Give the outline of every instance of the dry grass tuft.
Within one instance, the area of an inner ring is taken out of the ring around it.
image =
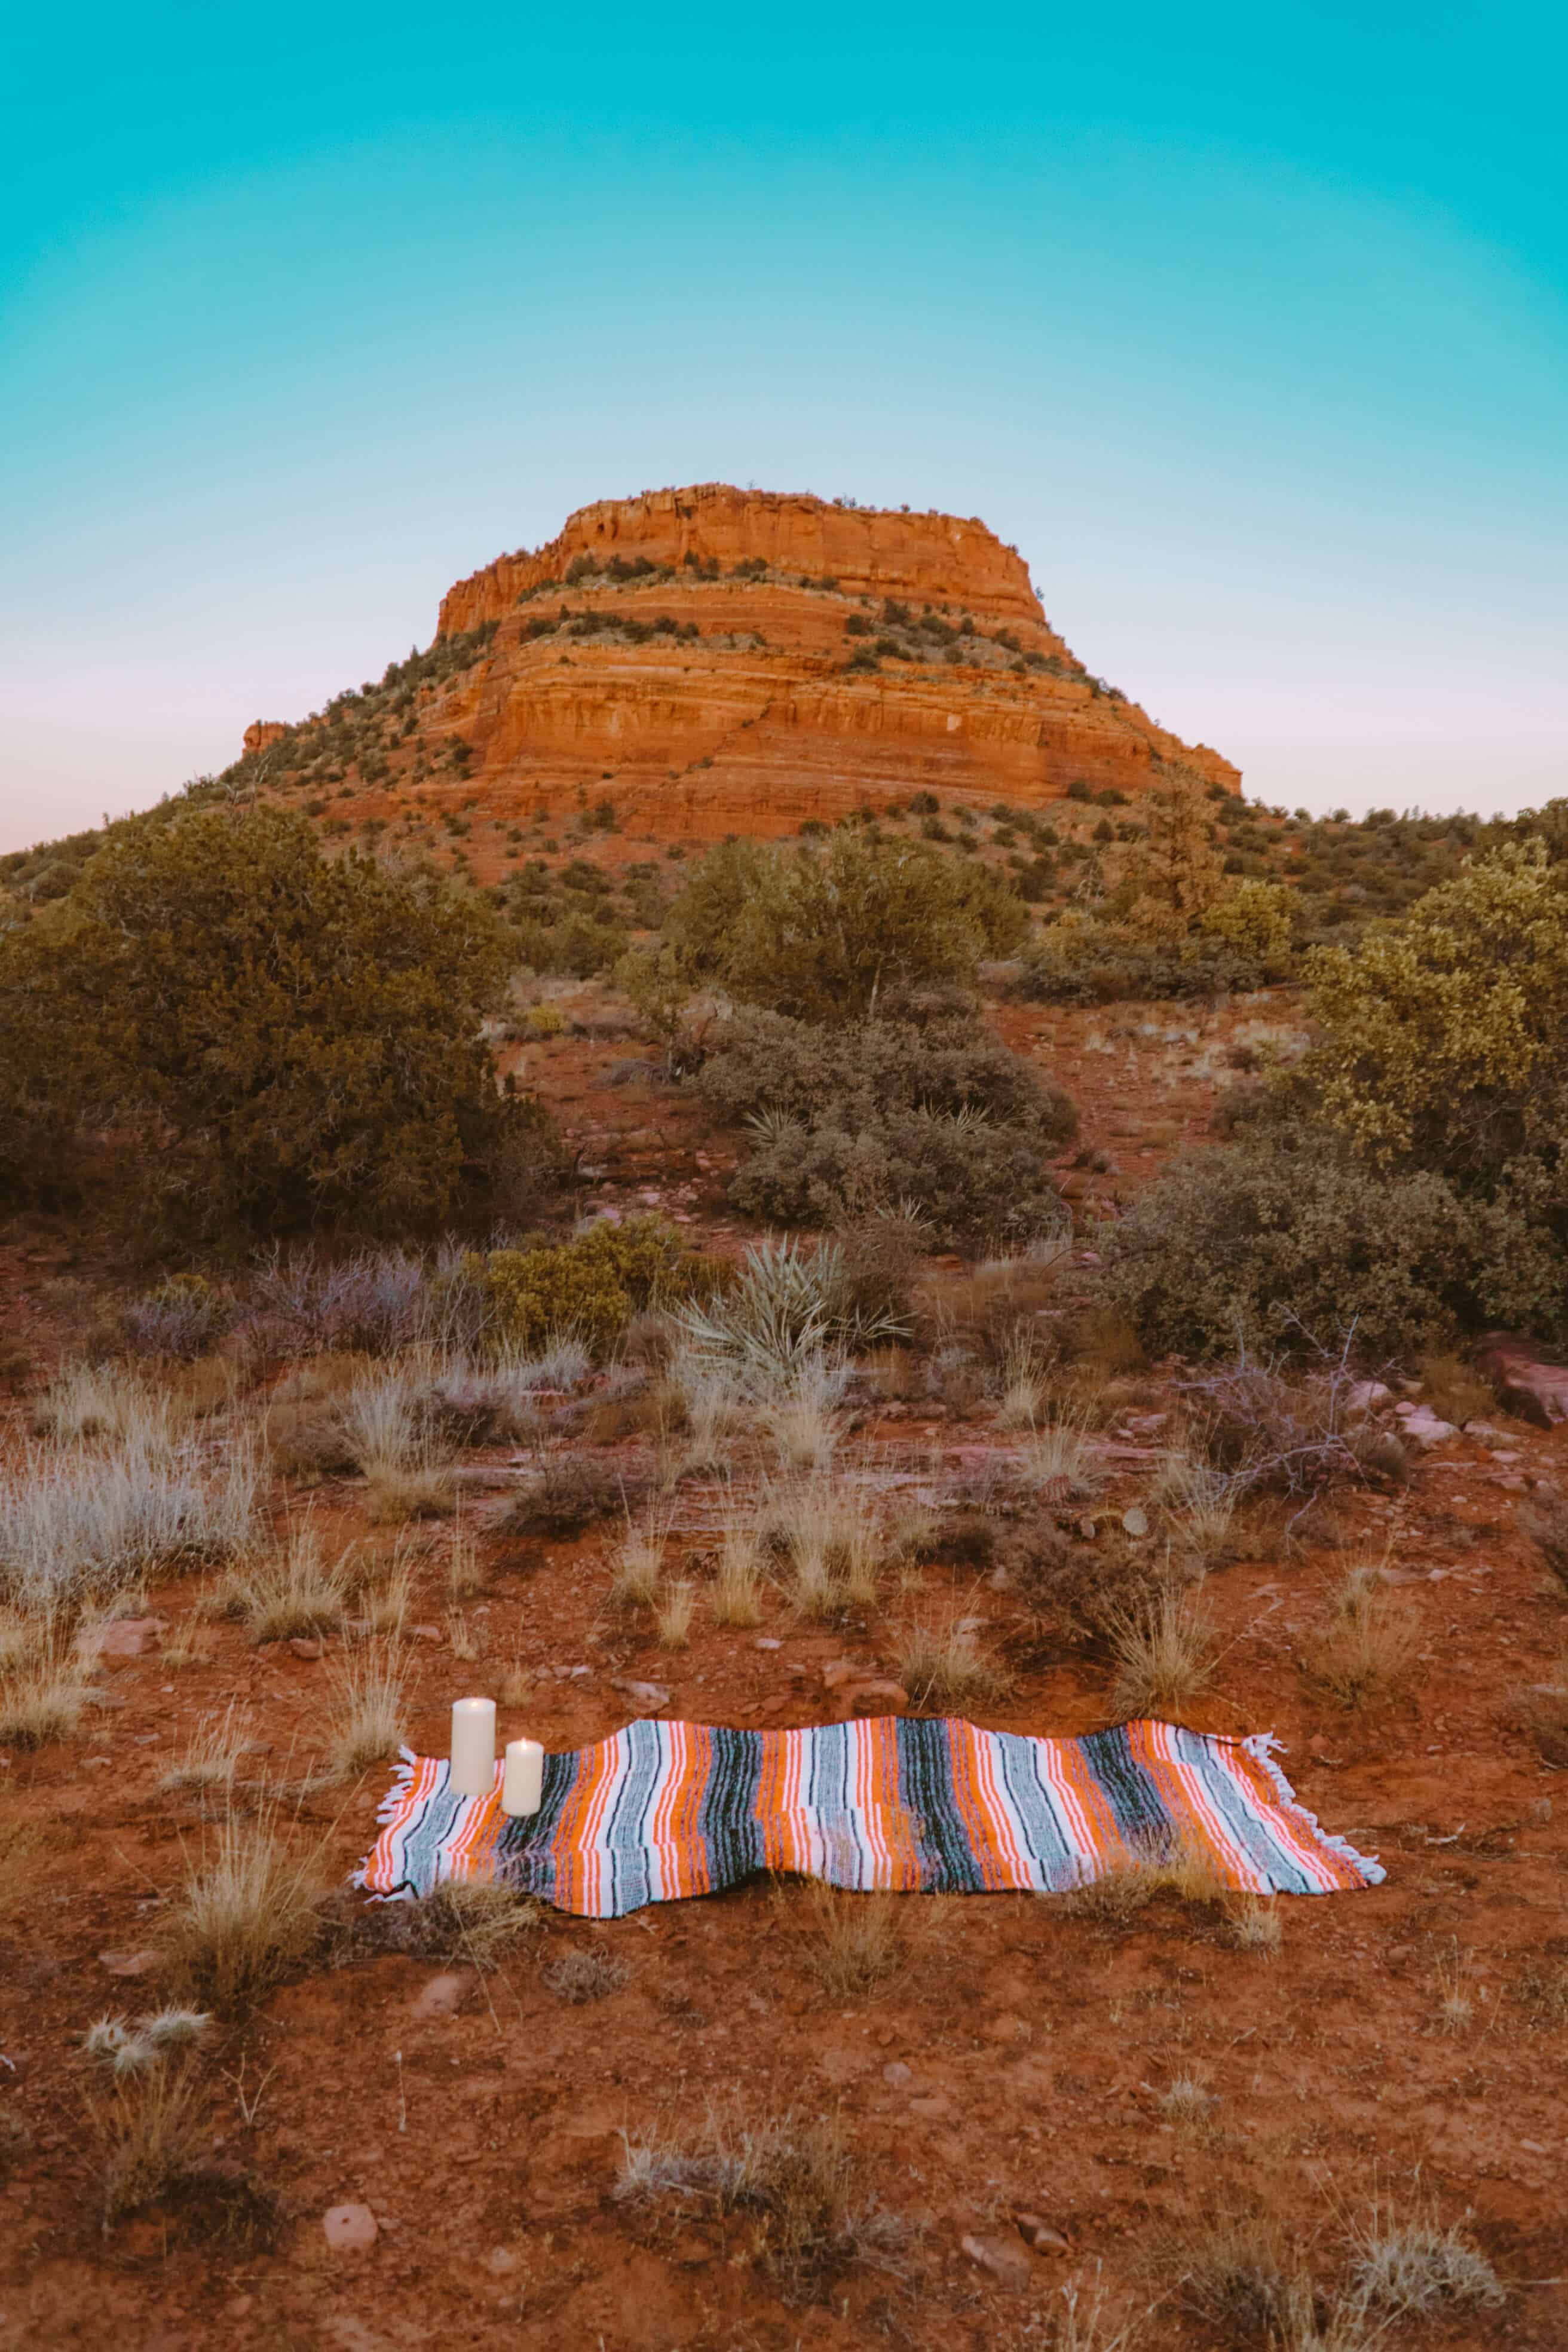
[[[1379,2312],[1390,2319],[1427,2314],[1456,2305],[1498,2307],[1506,2298],[1494,2268],[1458,2223],[1441,2229],[1431,2213],[1403,2220],[1392,2203],[1374,2201],[1365,2221],[1356,2225],[1352,2233],[1352,2293],[1363,2310]]]
[[[1537,1545],[1552,1574],[1568,1593],[1568,1501],[1559,1496],[1538,1495],[1532,1507],[1519,1513],[1519,1523],[1524,1533]]]
[[[366,1643],[347,1650],[336,1664],[331,1679],[331,1717],[337,1728],[330,1752],[329,1770],[337,1780],[351,1779],[397,1751],[405,1728],[406,1692],[403,1670],[392,1650],[384,1644]]]
[[[1087,1499],[1104,1484],[1104,1472],[1089,1434],[1088,1413],[1065,1412],[1057,1418],[1032,1430],[1023,1448],[1021,1468],[1026,1483],[1051,1500]]]
[[[584,2005],[606,1998],[622,1989],[631,1974],[628,1964],[597,1945],[571,1947],[542,1971],[546,1986],[568,2005]]]
[[[73,1735],[89,1696],[87,1676],[60,1619],[51,1614],[34,1622],[27,1647],[20,1649],[17,1664],[0,1680],[0,1745],[31,1752]]]
[[[123,2216],[165,2196],[202,2171],[209,2116],[205,2089],[195,2063],[189,2062],[175,2067],[160,2066],[117,2080],[111,2095],[92,2105],[91,2113],[100,2149],[101,2223],[105,2233]]]
[[[763,1622],[763,1567],[755,1528],[731,1525],[724,1530],[711,1599],[715,1622],[740,1629],[755,1627]]]
[[[798,1893],[780,1891],[775,1898],[776,1915],[797,1939],[802,1962],[826,1991],[838,1999],[858,1999],[904,1973],[910,1959],[910,1896],[886,1890],[846,1891],[816,1878],[805,1882]]]
[[[781,1547],[792,1564],[791,1600],[804,1617],[818,1621],[834,1618],[848,1606],[869,1606],[875,1600],[884,1544],[874,1502],[861,1490],[814,1477],[783,1487],[767,1499],[764,1515],[766,1538]]]
[[[696,1607],[696,1588],[689,1580],[681,1579],[673,1581],[663,1589],[655,1612],[655,1622],[658,1640],[662,1647],[672,1651],[688,1647]]]
[[[1062,2309],[1049,2340],[1051,2352],[1134,2352],[1144,2340],[1145,2313],[1118,2314],[1108,2299],[1098,2266],[1091,2284],[1080,2273],[1064,2284],[1058,2291]]]
[[[539,1926],[540,1906],[508,1885],[475,1879],[446,1881],[417,1903],[394,1906],[402,1916],[388,1924],[397,1931],[397,1940],[416,1957],[452,1963],[466,1963],[486,1972],[494,1969],[520,1935]]]
[[[447,1561],[447,1591],[453,1603],[459,1604],[477,1598],[485,1590],[485,1580],[475,1533],[470,1523],[465,1521],[459,1506],[452,1528]]]
[[[1198,2076],[1189,2072],[1183,2072],[1174,2076],[1159,2099],[1160,2113],[1180,2131],[1191,2133],[1205,2132],[1209,2128],[1218,2100]]]
[[[230,1809],[218,1826],[216,1845],[188,1864],[184,1893],[173,1907],[169,1928],[172,1966],[195,1994],[222,2010],[243,2006],[258,2000],[310,1957],[321,1936],[324,1871],[321,1847],[292,1833],[270,1807],[253,1819],[242,1819]]]
[[[897,1640],[895,1656],[899,1680],[917,1706],[944,1707],[994,1700],[1006,1689],[1006,1677],[981,1643],[981,1619],[966,1612],[965,1603],[955,1602],[945,1614],[907,1626]]]
[[[1130,1847],[1093,1878],[1086,1879],[1068,1893],[1065,1900],[1071,1912],[1119,1927],[1163,1895],[1196,1906],[1226,1906],[1234,1895],[1207,1848],[1184,1840],[1163,1849]]]
[[[1282,1945],[1282,1917],[1277,1899],[1247,1895],[1238,1897],[1230,1907],[1228,1916],[1231,1937],[1238,1948],[1257,1952],[1269,1959],[1277,1956]]]
[[[200,1717],[181,1759],[163,1777],[159,1786],[165,1790],[231,1788],[250,1727],[248,1719],[237,1715],[233,1701],[221,1716],[210,1713]]]
[[[1419,1621],[1407,1604],[1394,1598],[1378,1580],[1375,1564],[1363,1559],[1352,1564],[1333,1596],[1327,1619],[1304,1653],[1308,1673],[1348,1709],[1389,1698],[1405,1680],[1414,1665],[1420,1637]]]
[[[1459,1357],[1447,1353],[1429,1353],[1420,1360],[1418,1369],[1422,1381],[1422,1398],[1440,1418],[1460,1427],[1471,1420],[1489,1421],[1498,1411],[1498,1398],[1490,1384]]]
[[[216,1612],[242,1619],[255,1644],[298,1636],[316,1636],[338,1630],[348,1610],[353,1590],[349,1566],[354,1547],[349,1547],[331,1565],[324,1559],[320,1532],[307,1521],[294,1528],[282,1552],[240,1565],[215,1590],[210,1605]]]
[[[755,2224],[755,2254],[792,2297],[807,2297],[845,2264],[866,2258],[889,2268],[902,2233],[896,2221],[874,2203],[853,2203],[856,2166],[837,2117],[802,2116],[791,2109],[751,2115],[736,2105],[710,2109],[703,2127],[689,2138],[678,2140],[658,2130],[623,2136],[625,2150],[616,2196],[623,2200],[669,2202],[718,2218],[742,2214]]]
[[[1118,1671],[1112,1705],[1129,1716],[1162,1715],[1190,1706],[1212,1686],[1218,1663],[1211,1619],[1199,1598],[1166,1587],[1140,1608],[1108,1612],[1107,1632]]]
[[[650,1517],[636,1525],[627,1517],[625,1534],[612,1556],[611,1600],[624,1606],[655,1606],[662,1585],[664,1551],[668,1532],[668,1524]]]

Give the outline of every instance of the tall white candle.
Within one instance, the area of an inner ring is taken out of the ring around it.
[[[504,1813],[521,1817],[536,1813],[542,1803],[543,1750],[540,1742],[525,1738],[507,1743],[505,1753],[501,1805]]]
[[[494,1788],[496,1752],[496,1705],[492,1698],[476,1696],[461,1698],[453,1704],[449,1787],[454,1793],[468,1796],[489,1795]]]

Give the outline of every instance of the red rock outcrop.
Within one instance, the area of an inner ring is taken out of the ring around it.
[[[404,786],[432,818],[460,807],[486,830],[611,799],[624,836],[670,840],[781,835],[916,789],[1032,808],[1060,799],[1075,784],[1142,792],[1176,763],[1236,792],[1240,772],[1213,750],[1187,745],[1084,668],[1047,620],[1021,558],[982,523],[931,513],[877,510],[710,484],[584,508],[544,549],[501,557],[447,593],[433,662],[417,685],[384,689],[395,707],[346,753],[328,718],[300,730],[296,778],[319,775],[360,805],[332,811],[338,826],[410,809]],[[261,749],[282,730],[264,721],[247,731],[247,750]],[[357,772],[364,793],[345,794],[342,779]]]
[[[287,722],[257,720],[245,729],[243,738],[243,750],[246,754],[260,752],[281,739],[289,730]]]

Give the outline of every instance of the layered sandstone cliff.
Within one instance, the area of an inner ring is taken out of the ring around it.
[[[427,671],[379,690],[388,708],[367,752],[362,719],[346,768],[302,730],[293,753],[299,771],[364,782],[366,813],[398,804],[405,785],[437,816],[447,802],[500,825],[608,797],[625,834],[671,839],[780,834],[915,789],[1031,808],[1060,798],[1075,784],[1139,793],[1179,764],[1231,791],[1241,777],[1215,751],[1186,745],[1083,667],[1047,620],[1021,558],[982,523],[942,515],[872,509],[712,483],[584,508],[545,548],[502,557],[447,592]],[[272,740],[270,723],[247,732],[247,749]]]

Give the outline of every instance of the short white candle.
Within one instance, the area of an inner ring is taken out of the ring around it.
[[[524,1816],[535,1813],[542,1804],[543,1750],[540,1742],[525,1738],[509,1742],[505,1750],[501,1809],[507,1815]]]
[[[453,1704],[449,1787],[454,1793],[471,1797],[489,1794],[494,1789],[496,1752],[496,1705],[492,1698],[474,1696],[459,1699]]]

